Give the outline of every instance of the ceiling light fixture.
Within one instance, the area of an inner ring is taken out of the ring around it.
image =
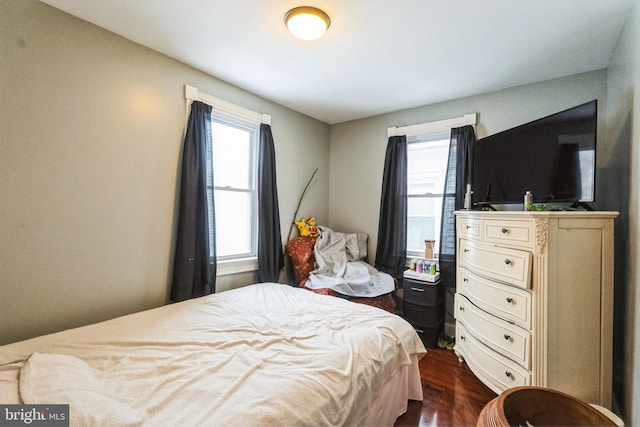
[[[330,18],[325,12],[317,8],[308,6],[302,6],[291,9],[287,12],[284,17],[285,24],[291,33],[298,38],[305,40],[312,40],[318,38],[323,35],[330,25]]]

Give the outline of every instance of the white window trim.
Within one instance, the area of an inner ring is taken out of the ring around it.
[[[468,125],[476,126],[477,113],[471,113],[460,117],[449,119],[412,125],[397,127],[390,127],[387,129],[388,137],[405,135],[408,136],[415,136],[430,133],[434,133],[446,131],[452,128]]]
[[[248,109],[212,96],[200,91],[195,87],[189,85],[185,85],[185,98],[187,101],[187,111],[191,102],[195,101],[199,101],[209,105],[215,110],[219,111],[239,117],[251,122],[258,124],[264,123],[270,125],[271,123],[271,116],[267,114],[258,113]]]
[[[245,257],[247,258],[225,259],[217,259],[217,276],[229,275],[247,272],[258,271],[258,262],[257,257]]]
[[[213,110],[222,112],[245,120],[257,124],[271,124],[271,116],[267,114],[259,113],[253,111],[207,94],[200,91],[195,87],[189,85],[185,85],[186,113],[186,117],[188,118],[190,104],[194,101],[199,101],[211,106]],[[221,276],[256,271],[258,270],[258,263],[257,256],[232,259],[218,259],[216,276]]]

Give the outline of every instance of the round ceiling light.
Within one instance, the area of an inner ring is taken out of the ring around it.
[[[312,40],[318,38],[323,35],[330,25],[330,17],[323,11],[314,7],[306,6],[302,6],[291,9],[285,14],[284,19],[286,26],[293,35],[304,40]]]

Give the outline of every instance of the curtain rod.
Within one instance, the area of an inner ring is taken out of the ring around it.
[[[189,85],[185,85],[185,98],[187,101],[187,112],[189,106],[192,101],[200,101],[211,106],[216,110],[231,114],[257,124],[263,123],[270,125],[271,123],[271,115],[259,113],[253,111],[207,94],[200,91],[195,87]]]
[[[460,117],[449,119],[399,127],[392,127],[388,128],[388,137],[404,135],[409,136],[414,136],[429,133],[444,131],[457,127],[468,125],[475,126],[477,113],[471,113]]]

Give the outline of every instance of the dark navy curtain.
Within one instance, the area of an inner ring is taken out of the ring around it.
[[[211,144],[211,113],[212,107],[201,102],[196,101],[192,103],[184,141],[180,191],[179,215],[171,295],[171,301],[181,301],[215,292],[216,264],[215,230],[213,230],[214,242],[210,242],[209,217],[215,210],[212,198],[207,197],[207,186],[213,184],[207,182],[207,151]],[[215,216],[212,224],[215,228]]]
[[[445,286],[455,288],[456,284],[456,232],[454,211],[463,208],[466,184],[471,182],[473,175],[473,143],[477,140],[473,126],[468,125],[451,129],[450,145],[443,200],[440,243],[439,250],[439,260],[441,279]]]
[[[284,258],[281,235],[276,175],[276,167],[274,143],[270,125],[260,124],[260,136],[258,182],[258,215],[259,225],[258,248],[258,282],[278,282],[280,272],[284,266]]]
[[[407,231],[407,149],[406,136],[394,136],[389,138],[386,153],[383,176],[378,235],[375,265],[376,269],[387,273],[396,278],[401,278],[405,269],[406,257]]]

